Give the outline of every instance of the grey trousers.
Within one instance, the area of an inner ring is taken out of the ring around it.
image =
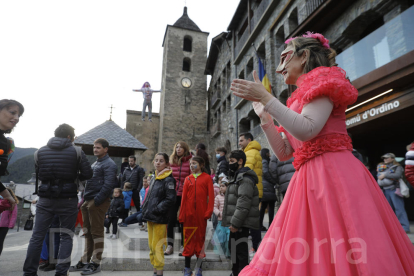
[[[56,275],[66,275],[70,267],[71,255],[73,244],[73,237],[78,211],[77,207],[78,201],[77,197],[71,198],[45,198],[41,197],[37,204],[36,217],[37,217],[32,236],[29,243],[27,254],[23,269],[25,276],[36,276],[38,269],[40,257],[44,239],[53,219],[55,215],[59,216],[60,226],[60,244],[56,269]]]
[[[148,105],[148,119],[151,119],[152,117],[152,100],[144,99],[143,107],[142,112],[142,119],[145,119],[146,112],[146,108]]]

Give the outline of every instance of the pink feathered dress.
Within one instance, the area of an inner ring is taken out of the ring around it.
[[[333,111],[321,132],[314,138],[305,142],[299,141],[282,128],[278,131],[285,132],[294,151],[296,173],[292,178],[284,200],[252,261],[239,275],[248,276],[274,275],[279,276],[317,276],[338,275],[391,276],[414,275],[414,247],[399,222],[377,183],[363,164],[351,154],[352,145],[345,126],[345,108],[356,100],[358,93],[345,77],[345,72],[337,67],[319,67],[300,77],[297,82],[298,88],[288,101],[287,106],[300,114],[303,106],[319,96],[328,96],[334,103]],[[272,123],[262,126],[267,135],[269,130],[275,127]]]

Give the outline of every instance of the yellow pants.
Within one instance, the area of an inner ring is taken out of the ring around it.
[[[160,224],[148,221],[147,223],[148,237],[149,246],[150,250],[150,255],[149,253],[151,263],[156,270],[163,270],[164,266],[164,252],[167,239],[166,233],[167,228],[167,224]]]

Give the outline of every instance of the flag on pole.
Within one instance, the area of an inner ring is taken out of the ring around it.
[[[259,65],[259,73],[258,71],[259,78],[262,83],[268,92],[271,93],[271,86],[270,82],[266,73],[266,71],[262,62],[259,56],[257,54]]]

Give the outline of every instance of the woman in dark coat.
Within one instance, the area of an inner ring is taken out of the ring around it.
[[[269,207],[268,211],[269,219],[269,228],[273,220],[275,208],[275,203],[277,199],[276,193],[275,189],[276,181],[273,177],[269,171],[270,153],[269,149],[265,148],[261,150],[263,178],[262,182],[263,186],[263,195],[261,203],[260,214],[260,226],[262,231],[268,231],[263,225],[263,221],[265,213],[266,208]]]
[[[14,146],[13,142],[10,138],[6,138],[4,134],[10,133],[19,121],[20,116],[24,113],[24,108],[22,104],[14,100],[2,99],[4,100],[0,100],[0,177],[7,174],[7,166]],[[14,199],[6,189],[4,185],[0,182],[0,196],[7,200],[12,204],[11,209],[12,211],[16,203]]]

